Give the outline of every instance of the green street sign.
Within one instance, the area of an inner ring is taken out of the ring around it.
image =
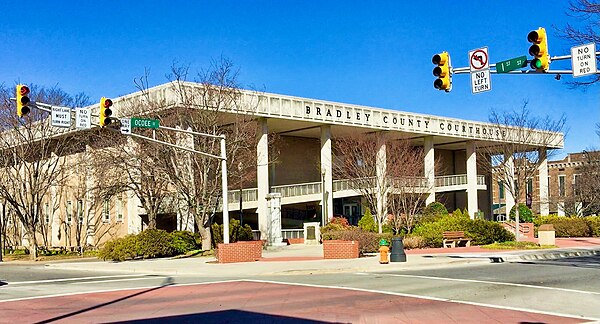
[[[496,64],[496,72],[499,73],[506,73],[510,71],[525,67],[527,66],[527,57],[525,56],[522,56],[497,63]]]
[[[152,119],[132,118],[131,119],[131,127],[134,128],[147,128],[158,129],[160,125],[159,120]]]

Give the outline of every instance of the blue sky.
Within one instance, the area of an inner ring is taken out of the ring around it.
[[[431,55],[446,50],[451,54],[454,67],[467,67],[467,51],[488,45],[491,63],[528,54],[527,32],[541,26],[548,30],[550,55],[566,55],[572,45],[557,36],[556,28],[562,28],[567,22],[577,25],[578,19],[566,15],[568,1],[544,1],[539,15],[532,12],[531,2],[515,1],[451,1],[440,2],[430,1],[272,1],[29,1],[24,3],[2,2],[0,10],[0,82],[10,85],[19,82],[51,86],[56,85],[71,93],[86,92],[94,101],[102,96],[114,97],[136,91],[132,80],[149,68],[151,86],[163,83],[173,61],[190,65],[192,72],[207,67],[211,59],[226,56],[240,69],[240,83],[247,88],[259,88],[269,92],[474,120],[487,121],[490,109],[518,109],[526,99],[534,115],[557,117],[566,113],[568,126],[565,150],[562,154],[600,146],[593,125],[600,120],[600,84],[583,89],[570,89],[565,82],[573,79],[564,75],[561,82],[548,75],[492,75],[492,92],[471,95],[468,74],[454,76],[452,93],[447,93],[433,89]],[[570,69],[570,61],[553,62],[551,68]]]

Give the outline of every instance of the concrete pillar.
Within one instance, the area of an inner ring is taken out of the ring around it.
[[[324,186],[323,198],[321,203],[323,207],[324,215],[326,215],[327,223],[333,216],[333,191],[332,184],[333,180],[332,173],[332,157],[331,134],[331,125],[323,125],[321,128],[321,146],[320,165],[322,181]]]
[[[475,141],[468,141],[466,144],[466,158],[467,180],[467,197],[468,203],[467,208],[471,219],[474,219],[476,211],[478,213],[478,205],[477,182],[477,169],[476,152]]]
[[[539,159],[540,163],[538,171],[539,171],[539,186],[540,194],[539,192],[540,210],[540,215],[549,215],[549,195],[548,178],[548,174],[547,155],[546,148],[539,148]]]
[[[127,234],[137,234],[141,232],[142,228],[142,220],[140,216],[139,210],[139,206],[141,206],[141,202],[137,196],[133,191],[129,191],[126,193],[127,197]],[[102,218],[102,215],[98,216]]]
[[[505,192],[506,212],[506,219],[508,222],[511,209],[515,206],[515,200],[510,189],[514,186],[514,182],[513,184],[504,183]],[[506,173],[513,176],[510,177],[513,182],[515,172],[514,167],[514,159],[512,155],[505,155],[504,160],[505,158],[505,165],[507,169]],[[505,183],[507,179],[502,179]]]
[[[427,136],[424,140],[424,155],[425,153],[424,162],[424,175],[427,180],[429,193],[428,197],[426,199],[426,204],[428,205],[435,201],[435,156],[434,151],[433,136]]]
[[[271,246],[284,246],[288,244],[283,242],[282,234],[281,219],[281,193],[271,193],[266,196],[269,217],[268,228],[268,234],[269,232],[267,243]]]
[[[267,200],[266,198],[269,193],[270,188],[269,183],[268,133],[268,128],[267,119],[261,117],[258,121],[258,130],[257,134],[258,138],[257,151],[257,174],[258,206],[257,210],[258,214],[258,228],[261,233],[261,239],[268,239],[268,211]]]
[[[377,202],[377,215],[381,217],[383,223],[387,214],[387,196],[388,188],[384,187],[386,183],[385,179],[387,171],[387,160],[386,143],[384,135],[385,134],[379,133],[377,139],[376,167],[376,180]]]

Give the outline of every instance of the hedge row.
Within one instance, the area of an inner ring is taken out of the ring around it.
[[[543,224],[553,224],[556,237],[588,237],[592,236],[596,237],[600,237],[600,216],[574,217],[568,217],[551,215],[549,216],[539,216],[534,219],[534,224],[537,228]]]
[[[515,239],[513,234],[506,230],[498,223],[481,219],[471,220],[468,216],[462,215],[449,214],[449,215],[442,217],[430,222],[425,222],[417,225],[413,232],[414,235],[419,236],[424,239],[424,245],[428,247],[442,247],[444,231],[464,231],[466,236],[472,239],[472,244],[479,245],[490,244],[496,242],[511,241]]]
[[[153,229],[147,229],[136,235],[129,235],[109,241],[99,250],[98,257],[105,260],[121,261],[135,259],[143,259],[161,257],[168,257],[184,253],[198,248],[197,239],[192,233],[185,231],[177,231],[170,233],[163,230]]]

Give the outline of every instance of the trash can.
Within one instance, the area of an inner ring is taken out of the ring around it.
[[[406,262],[406,254],[405,254],[403,245],[402,238],[396,237],[398,238],[392,238],[392,244],[391,248],[390,261],[393,262]]]
[[[539,227],[538,232],[538,243],[541,245],[555,245],[555,230],[553,226],[553,224],[544,224]]]

